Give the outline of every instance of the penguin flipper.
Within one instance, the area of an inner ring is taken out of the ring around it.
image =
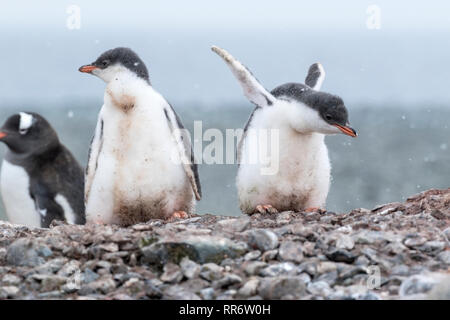
[[[305,80],[305,84],[317,91],[319,91],[325,78],[325,72],[323,67],[320,63],[316,63],[312,65],[311,65]]]
[[[192,148],[190,141],[190,137],[188,133],[185,129],[179,117],[171,105],[168,102],[167,105],[164,109],[164,111],[169,127],[174,138],[177,144],[178,149],[184,170],[191,184],[196,200],[199,201],[202,195],[200,181],[199,177],[197,164],[195,160]]]
[[[226,62],[237,79],[243,88],[244,94],[251,102],[260,107],[270,106],[277,100],[270,92],[266,90],[250,71],[249,69],[245,67],[242,63],[237,60],[230,54],[225,50],[215,46],[212,46],[212,50],[222,58]]]
[[[40,217],[41,221],[41,228],[48,228],[53,220],[58,220],[65,221],[64,211],[62,207],[54,200],[54,198],[48,195],[44,192],[39,192],[39,191],[32,194],[31,195],[34,200],[36,210]]]
[[[98,163],[98,157],[102,147],[103,141],[103,125],[102,112],[99,114],[95,131],[93,138],[92,138],[89,150],[88,163],[86,168],[85,177],[85,188],[84,192],[85,198],[85,203],[87,203],[89,196],[90,191],[97,167]]]

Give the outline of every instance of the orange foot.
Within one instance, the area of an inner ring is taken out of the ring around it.
[[[168,219],[169,222],[179,219],[185,219],[189,218],[189,215],[184,211],[175,211]]]
[[[274,214],[278,213],[278,210],[271,205],[257,205],[256,208],[256,212],[258,212],[262,214],[268,213],[269,214]]]
[[[322,213],[326,211],[326,210],[323,209],[319,207],[311,207],[306,209],[303,211],[308,212],[315,212]]]

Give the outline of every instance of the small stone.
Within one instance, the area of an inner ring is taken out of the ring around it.
[[[251,247],[257,249],[261,251],[266,251],[275,249],[278,245],[278,239],[277,235],[273,232],[269,230],[263,229],[257,229],[251,230],[248,234],[248,242]]]
[[[442,251],[445,247],[445,242],[439,241],[427,241],[427,242],[417,248],[417,249],[426,253],[437,253]]]
[[[275,260],[275,259],[278,254],[278,250],[271,250],[264,252],[264,253],[261,258],[262,261],[267,262],[271,260]]]
[[[66,283],[67,279],[67,278],[56,275],[48,275],[42,280],[41,285],[41,291],[44,292],[59,290],[60,287]]]
[[[238,294],[243,297],[247,297],[256,295],[260,280],[256,278],[254,278],[249,280],[238,290]]]
[[[225,288],[235,284],[240,284],[242,281],[241,277],[235,274],[228,274],[221,278],[221,279],[214,282],[213,283],[213,287],[218,288]]]
[[[74,282],[68,282],[61,287],[61,288],[64,292],[69,294],[77,292],[80,288],[80,286]]]
[[[410,237],[405,240],[404,243],[406,246],[411,248],[414,247],[420,246],[424,244],[427,240],[425,237],[415,236],[411,237]]]
[[[34,267],[42,264],[46,261],[44,258],[49,256],[53,253],[49,248],[44,245],[39,245],[29,239],[21,238],[16,240],[8,247],[6,256],[6,260],[8,264],[16,266],[21,266]]]
[[[144,291],[144,282],[140,280],[137,278],[132,278],[128,280],[123,284],[123,287],[127,289],[130,293],[135,294],[139,293]]]
[[[296,298],[300,298],[306,294],[306,286],[300,278],[296,277],[275,277],[273,278],[264,278],[261,282],[259,288],[259,295],[264,299],[279,299],[287,295],[291,295]]]
[[[318,274],[322,274],[335,271],[337,270],[337,266],[336,263],[327,261],[321,261],[317,266],[317,272]]]
[[[68,262],[58,271],[58,275],[65,277],[68,277],[79,271],[80,266],[80,262],[76,260],[72,260]]]
[[[258,259],[261,255],[261,251],[257,250],[256,250],[248,252],[244,257],[244,260],[247,261],[254,260]]]
[[[100,293],[107,294],[113,291],[116,287],[115,281],[110,277],[103,277],[105,278],[100,278],[94,281],[84,285],[80,288],[79,293],[81,295],[86,295],[96,293]]]
[[[280,263],[272,264],[267,267],[263,269],[259,272],[260,275],[266,277],[273,277],[283,275],[295,275],[298,271],[294,264],[290,262],[282,262],[284,263]]]
[[[323,281],[316,281],[308,284],[307,289],[307,291],[313,295],[318,296],[326,297],[332,294],[332,291],[329,284],[327,282]]]
[[[213,263],[208,263],[201,266],[200,275],[203,279],[210,281],[218,280],[222,278],[223,274],[224,268]]]
[[[353,249],[355,244],[354,243],[353,239],[348,235],[344,234],[340,234],[337,236],[336,243],[336,248],[341,249],[351,250]]]
[[[281,243],[278,254],[280,259],[283,261],[291,261],[296,263],[300,263],[303,259],[303,253],[301,245],[301,243],[293,241],[285,241]]]
[[[158,284],[156,281],[161,282],[157,279],[153,279],[151,280],[146,280],[144,283],[144,291],[147,296],[153,299],[158,299],[162,297],[163,295],[162,291],[159,289]]]
[[[164,291],[165,296],[169,299],[178,300],[201,300],[201,298],[196,294],[187,290],[179,285],[172,285],[174,286],[170,286]]]
[[[20,291],[18,287],[14,286],[3,286],[5,287],[0,287],[0,299],[12,299],[16,298],[19,292]]]
[[[90,268],[86,268],[83,273],[83,274],[82,278],[84,283],[88,283],[92,282],[96,280],[100,277],[97,273],[93,272]]]
[[[180,264],[181,270],[184,275],[187,279],[191,279],[197,277],[200,272],[201,267],[200,266],[200,265],[194,262],[187,257],[185,257],[181,260]]]
[[[356,258],[356,256],[350,252],[346,250],[342,249],[336,249],[338,250],[334,250],[326,254],[327,258],[330,260],[337,262],[353,263]]]
[[[10,286],[15,286],[21,283],[21,278],[15,275],[11,274],[5,274],[2,279],[1,281],[3,285]]]
[[[216,223],[216,227],[223,230],[224,231],[235,233],[236,232],[241,232],[248,228],[249,224],[250,226],[250,221],[251,221],[249,217],[241,217],[243,218],[233,219],[228,219],[222,220]]]
[[[438,259],[443,262],[450,265],[450,252],[449,250],[445,250],[447,251],[444,251],[438,254]]]
[[[161,276],[161,281],[168,283],[177,283],[181,281],[183,277],[183,273],[178,265],[171,263],[169,263],[164,266],[164,272]]]
[[[403,281],[400,287],[399,292],[400,297],[406,298],[409,296],[413,296],[419,294],[424,294],[429,292],[435,285],[441,281],[442,276],[435,276],[431,274],[426,275],[422,274],[420,275],[415,275],[408,278]]]
[[[214,299],[214,294],[215,292],[213,288],[209,287],[209,288],[202,289],[200,292],[201,297],[205,300],[210,300]]]
[[[259,274],[260,270],[266,267],[267,265],[267,263],[259,261],[249,261],[245,263],[244,262],[243,268],[245,273],[250,276],[253,275]]]

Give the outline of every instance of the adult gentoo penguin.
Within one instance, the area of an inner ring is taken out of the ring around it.
[[[45,119],[36,113],[22,112],[9,117],[0,130],[0,141],[6,144],[7,150],[2,164],[0,181],[2,198],[8,218],[13,223],[36,227],[48,227],[53,220],[64,220],[72,224],[81,224],[85,223],[83,194],[84,184],[83,170],[71,153],[65,146],[61,144],[55,131]]]
[[[248,69],[223,49],[213,46],[212,50],[224,59],[243,88],[245,96],[256,106],[245,128],[244,133],[238,147],[238,159],[240,163],[237,176],[237,185],[241,211],[247,214],[283,211],[289,210],[298,211],[321,209],[325,204],[330,182],[330,165],[327,148],[324,142],[324,134],[342,133],[356,138],[356,132],[349,126],[347,110],[342,99],[338,96],[319,91],[325,75],[321,64],[315,64],[310,67],[305,84],[289,83],[282,85],[269,92],[257,80]],[[258,143],[269,143],[259,139],[250,139],[249,131],[263,134],[275,129],[278,134],[277,146],[278,154],[271,156],[270,161],[277,161],[276,172],[264,175],[262,168],[272,164],[262,161],[250,162],[241,160],[262,146]]]
[[[146,221],[152,218],[184,218],[194,210],[195,199],[200,200],[201,192],[199,178],[188,135],[184,134],[182,123],[170,104],[151,85],[147,69],[143,61],[130,49],[121,47],[103,52],[94,63],[80,67],[79,71],[95,75],[107,83],[104,95],[104,104],[101,109],[91,147],[86,176],[85,196],[87,222],[127,225]]]

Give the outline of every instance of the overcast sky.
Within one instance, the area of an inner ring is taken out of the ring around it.
[[[46,27],[64,26],[66,19],[66,8],[73,3],[81,8],[83,28],[106,28],[120,25],[130,28],[148,27],[153,28],[199,28],[222,29],[246,28],[293,29],[297,28],[330,29],[352,29],[365,28],[367,6],[376,5],[381,9],[383,28],[398,30],[420,29],[437,30],[450,30],[450,1],[440,0],[427,1],[419,0],[391,1],[385,0],[368,1],[364,0],[348,0],[344,1],[324,0],[307,1],[267,0],[249,1],[237,0],[217,1],[205,0],[175,1],[159,0],[143,1],[129,0],[125,1],[51,0],[1,0],[0,5],[0,22],[2,26],[12,26],[16,28],[33,26]]]

